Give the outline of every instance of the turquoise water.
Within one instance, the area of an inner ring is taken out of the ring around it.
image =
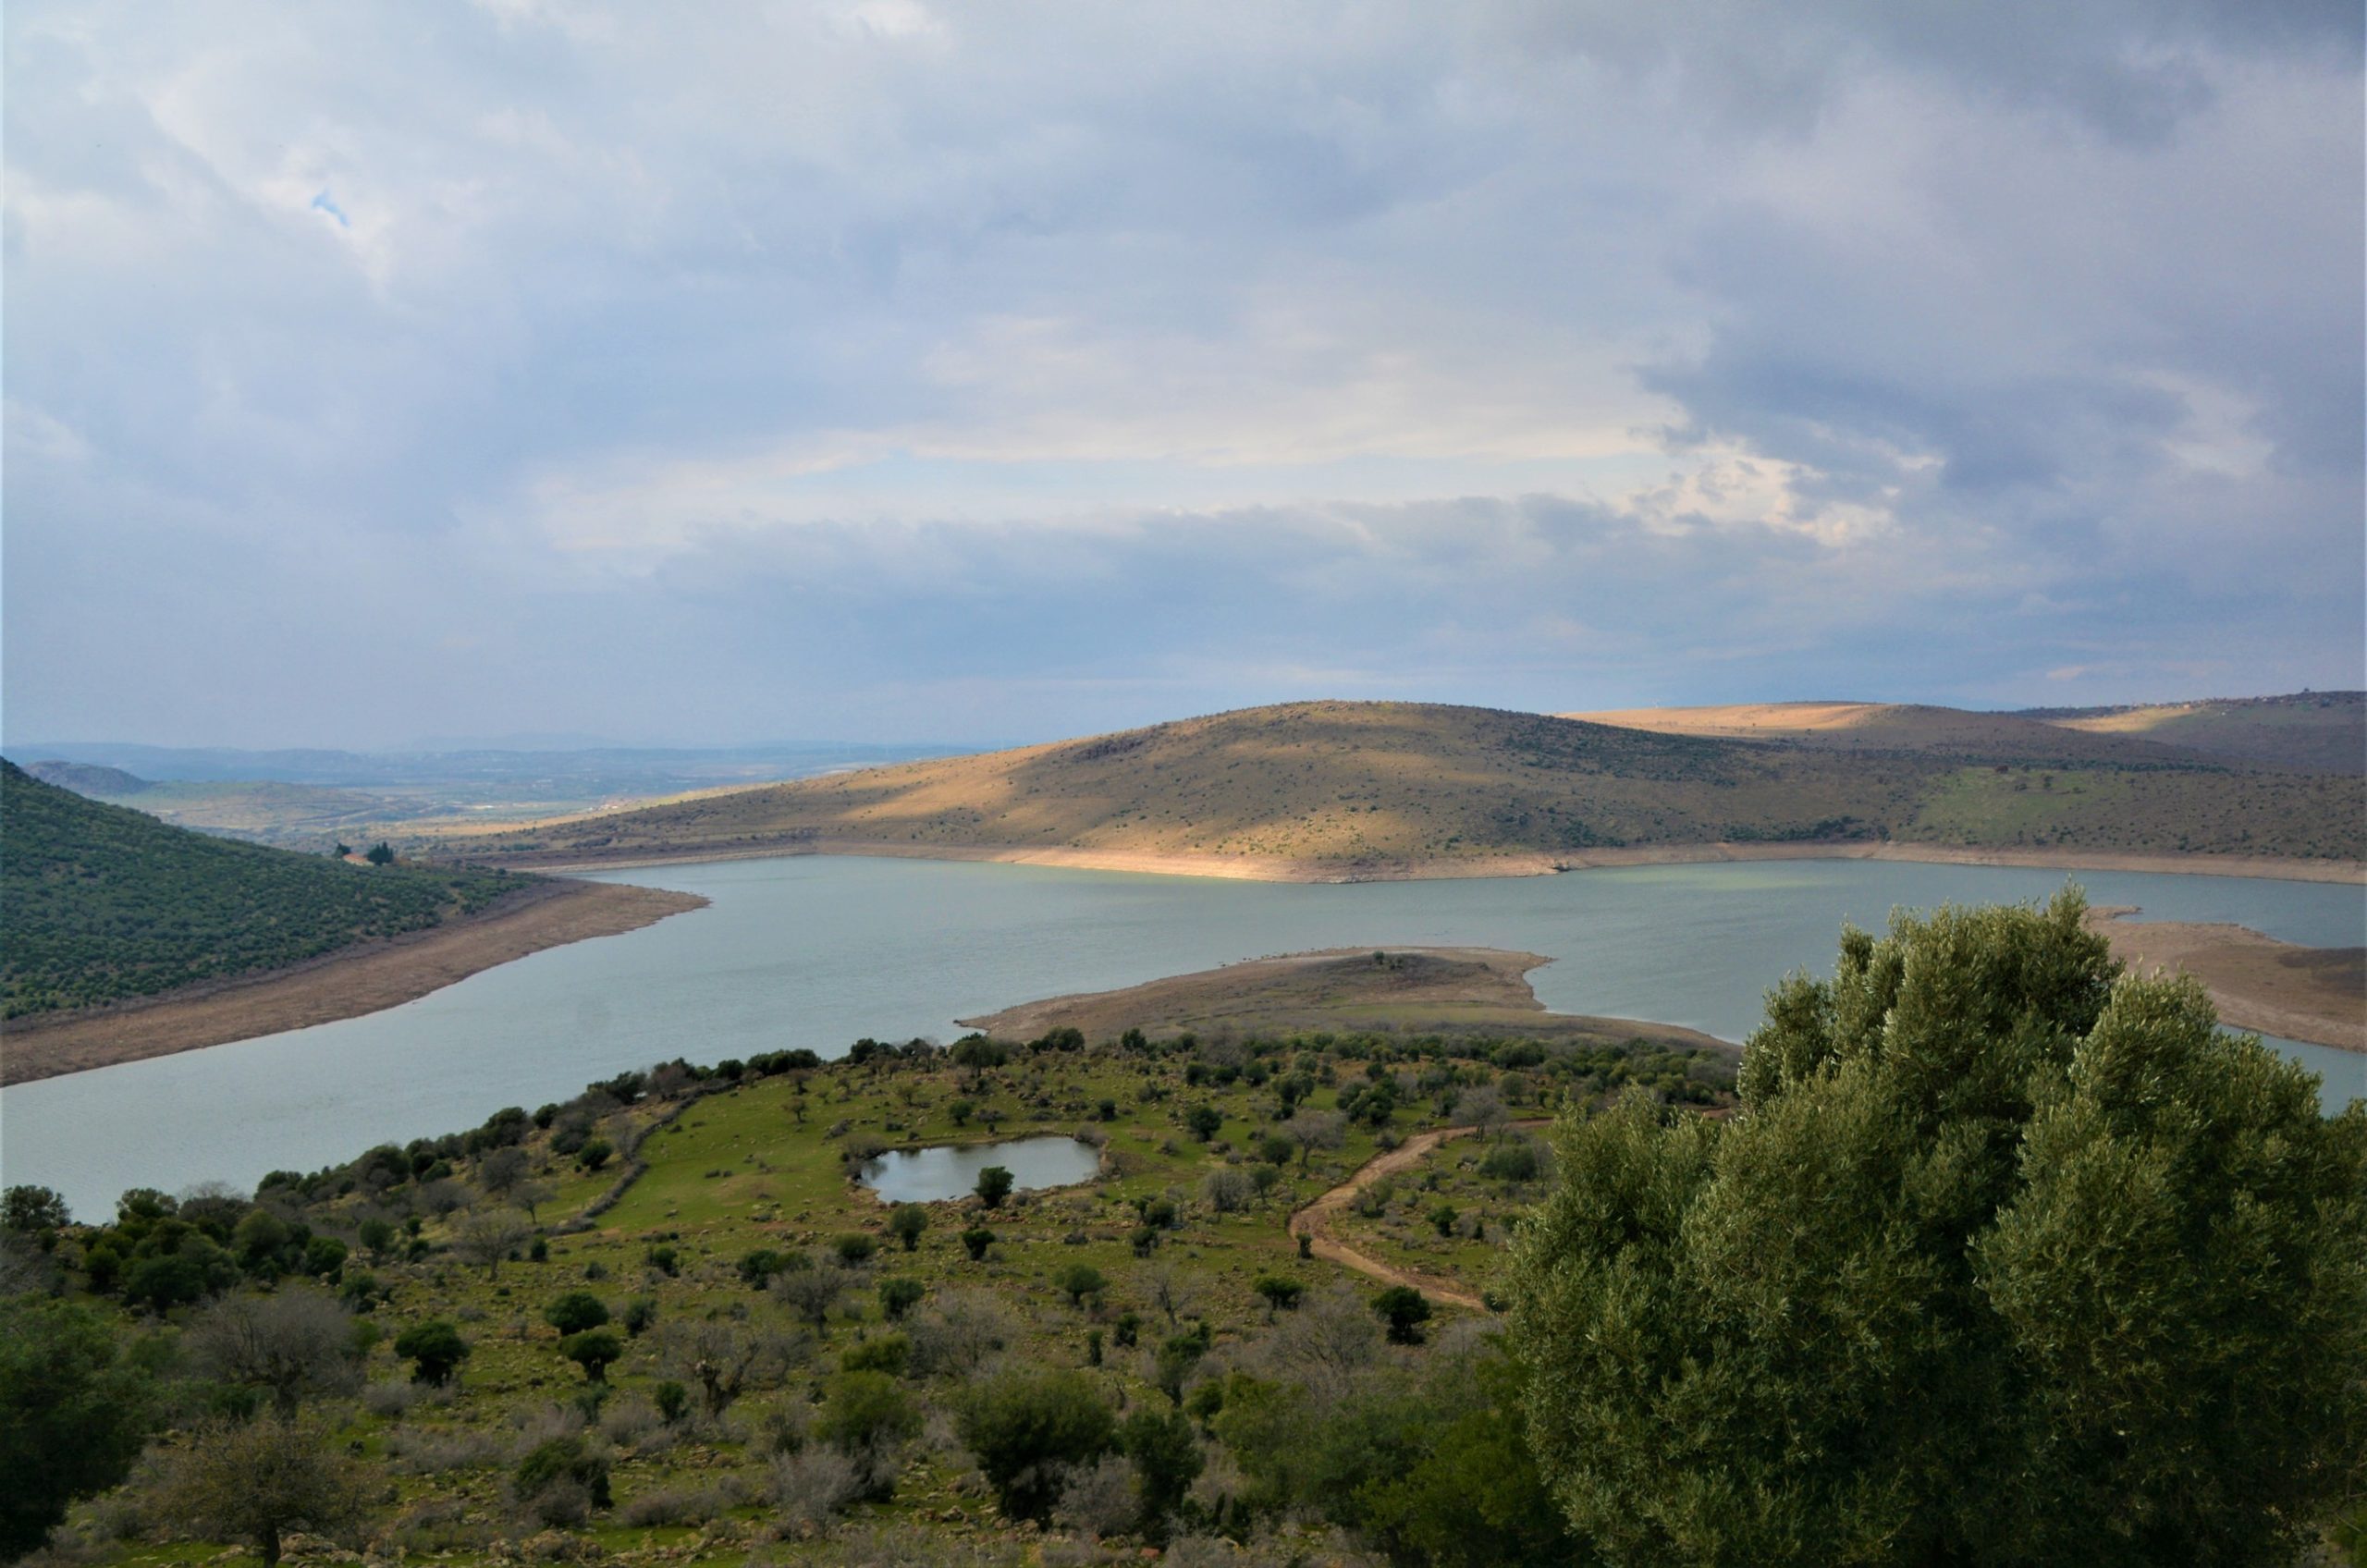
[[[1069,1185],[1089,1180],[1098,1172],[1099,1150],[1070,1136],[1054,1134],[981,1145],[948,1145],[890,1151],[866,1166],[857,1179],[886,1203],[928,1202],[958,1198],[975,1192],[979,1174],[988,1167],[1000,1165],[1013,1173],[1015,1192]]]
[[[1316,948],[1467,944],[1529,949],[1555,960],[1530,977],[1549,1009],[1681,1023],[1738,1041],[1756,1021],[1764,989],[1793,969],[1828,970],[1843,920],[1879,926],[1894,907],[2046,898],[2065,884],[2064,873],[1839,860],[1624,868],[1534,878],[1302,886],[904,860],[804,857],[638,869],[607,878],[698,891],[713,904],[644,930],[534,954],[386,1012],[246,1042],[20,1085],[0,1093],[0,1179],[55,1186],[82,1216],[102,1215],[132,1184],[175,1190],[207,1178],[248,1185],[272,1168],[311,1169],[350,1158],[374,1144],[469,1128],[500,1107],[566,1098],[589,1080],[678,1055],[702,1061],[795,1046],[835,1055],[856,1037],[954,1036],[956,1021],[1049,994],[1102,989],[1250,957]],[[2094,903],[2140,905],[2149,918],[2233,922],[2313,947],[2367,942],[2367,889],[2334,885],[2101,872],[2078,875]],[[2367,1095],[2367,1057],[2287,1045],[2326,1081],[2330,1103]]]

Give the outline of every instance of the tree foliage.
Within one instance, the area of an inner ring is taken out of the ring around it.
[[[2220,1034],[2210,1001],[2191,980],[2123,978],[2069,891],[2044,909],[1951,910],[1895,921],[1886,938],[1846,931],[1832,983],[1796,978],[1777,989],[1746,1050],[1742,1114],[1729,1124],[1666,1115],[1640,1097],[1560,1133],[1558,1187],[1515,1248],[1514,1339],[1529,1365],[1531,1432],[1555,1496],[1580,1531],[1623,1562],[2106,1563],[2273,1561],[2330,1500],[2361,1484],[2367,1427],[2367,1107],[2324,1120],[2311,1076],[2254,1042]]]
[[[1090,1380],[1079,1373],[1064,1371],[1008,1372],[972,1388],[959,1409],[956,1428],[995,1492],[1003,1514],[1015,1520],[1044,1520],[1058,1501],[1065,1469],[1098,1459],[1116,1446],[1116,1421]]]
[[[367,1471],[332,1445],[331,1434],[318,1426],[265,1419],[246,1423],[219,1423],[199,1429],[187,1447],[170,1456],[158,1499],[158,1512],[182,1531],[198,1539],[236,1540],[253,1545],[268,1568],[276,1568],[286,1534],[296,1529],[333,1537],[348,1534],[363,1517],[368,1493]]]
[[[25,1296],[0,1302],[0,1559],[12,1560],[40,1546],[73,1501],[120,1482],[138,1454],[149,1423],[152,1391],[145,1378],[120,1359],[116,1342],[100,1316],[73,1304]]]

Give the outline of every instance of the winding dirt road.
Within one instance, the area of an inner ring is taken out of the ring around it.
[[[1474,1310],[1484,1310],[1484,1302],[1452,1280],[1388,1264],[1346,1245],[1331,1234],[1331,1222],[1364,1188],[1383,1178],[1409,1169],[1441,1144],[1477,1133],[1475,1125],[1432,1130],[1411,1136],[1395,1149],[1382,1153],[1360,1167],[1348,1180],[1292,1214],[1286,1226],[1290,1235],[1306,1237],[1312,1254],[1390,1284],[1410,1286],[1434,1301]],[[1532,1130],[1551,1125],[1547,1120],[1509,1122],[1506,1130]]]

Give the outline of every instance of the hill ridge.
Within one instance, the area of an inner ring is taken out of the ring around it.
[[[1601,853],[1693,854],[1711,847],[1923,845],[1936,851],[2037,851],[2271,857],[2357,863],[2367,851],[2360,780],[2261,769],[2137,740],[2078,734],[2019,719],[2001,729],[2014,743],[1840,748],[1765,737],[1705,736],[1467,704],[1311,701],[1245,708],[964,757],[932,759],[439,841],[441,850],[490,863],[526,865],[839,851],[1324,879],[1551,871]]]

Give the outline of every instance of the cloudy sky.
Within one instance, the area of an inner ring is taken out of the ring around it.
[[[2018,706],[2362,685],[2362,36],[2356,0],[2022,0],[1932,7],[1871,0],[1128,6],[871,0],[681,7],[498,0],[313,6],[10,0],[5,14],[5,728],[12,739],[386,746],[422,736],[576,732],[642,741],[1036,739],[1295,696],[1383,696],[1549,708],[1836,695]]]

